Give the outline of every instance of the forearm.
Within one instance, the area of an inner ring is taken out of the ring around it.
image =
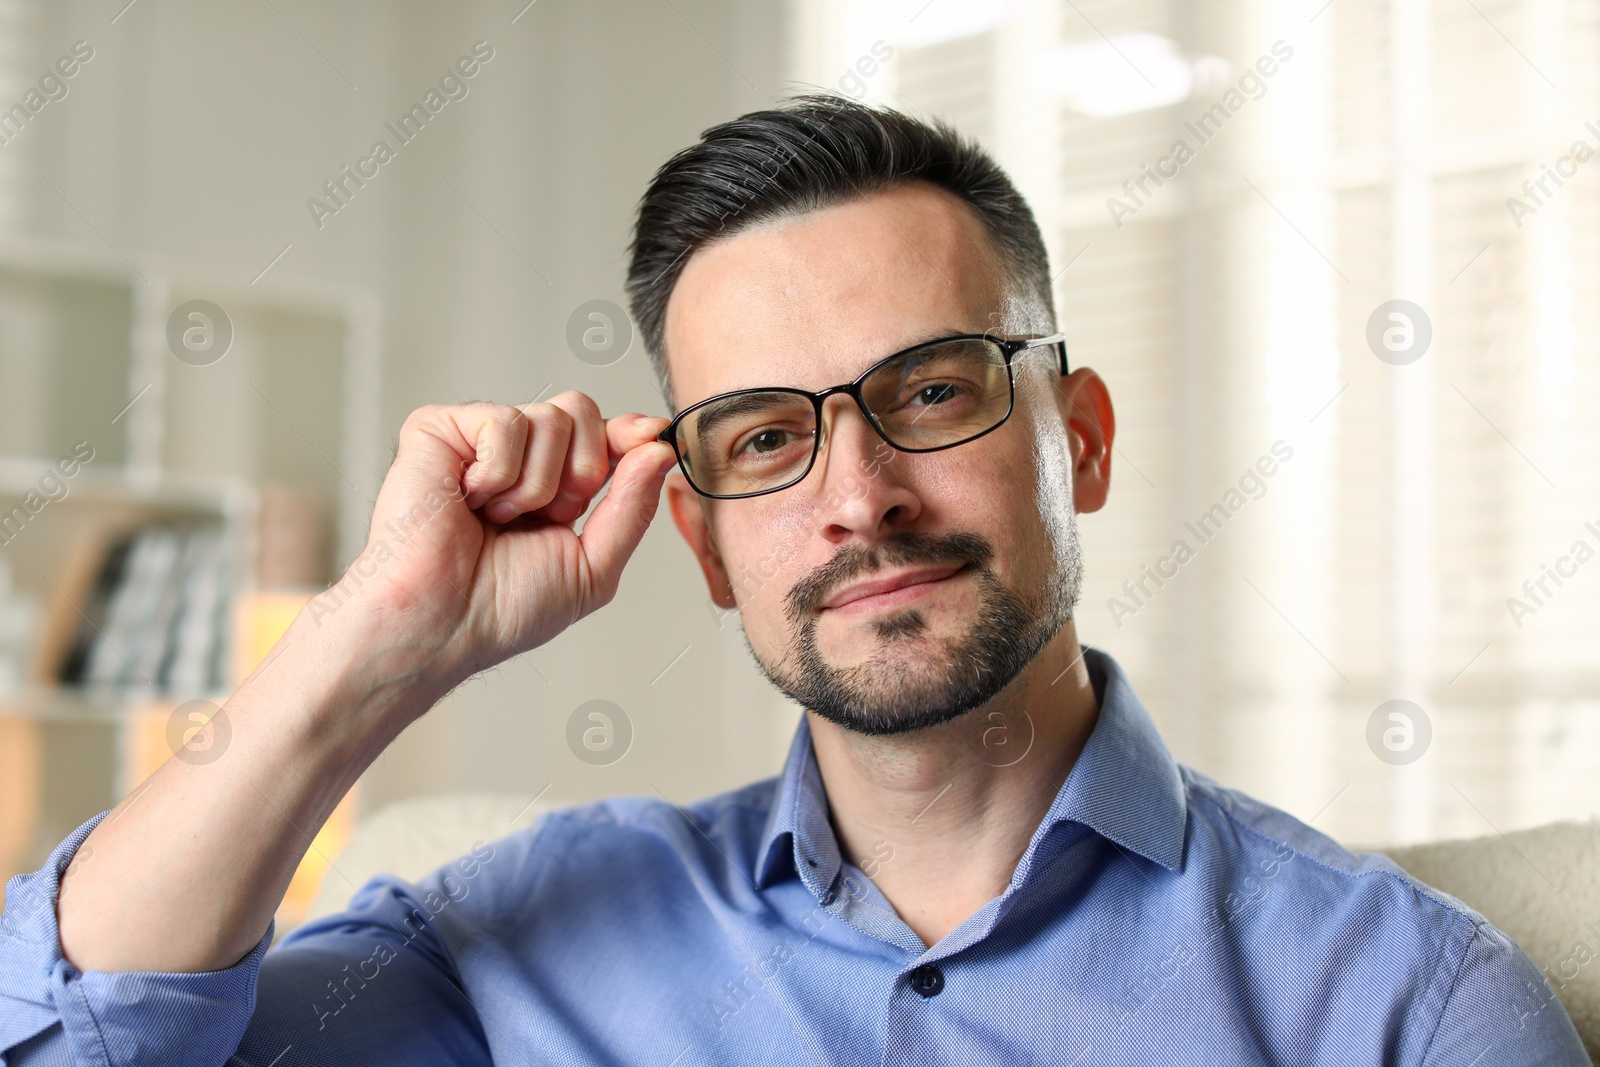
[[[297,867],[324,821],[362,772],[398,733],[441,695],[438,687],[417,683],[414,655],[372,647],[379,631],[353,620],[320,628],[303,612],[269,658],[224,705],[229,735],[222,755],[205,763],[175,755],[118,805],[89,835],[62,881],[57,914],[63,955],[79,970],[198,972],[230,967],[259,942]]]

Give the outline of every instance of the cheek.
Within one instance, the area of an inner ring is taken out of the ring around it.
[[[1019,580],[1031,580],[1045,573],[1051,551],[1053,516],[1061,500],[1070,500],[1070,480],[1057,457],[1038,447],[1020,432],[984,451],[969,468],[956,473],[949,487],[950,501],[942,526],[973,531],[988,540],[994,552],[991,567],[1002,581],[1015,587]]]
[[[783,507],[748,508],[738,523],[718,528],[717,541],[748,630],[765,626],[767,618],[776,618],[781,626],[785,596],[806,570],[804,560],[813,535],[811,515],[802,500]]]

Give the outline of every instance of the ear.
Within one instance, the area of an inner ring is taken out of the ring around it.
[[[1091,369],[1082,366],[1063,378],[1057,378],[1056,399],[1063,423],[1067,427],[1073,466],[1074,510],[1081,513],[1097,511],[1104,506],[1109,492],[1115,423],[1113,408],[1105,382]]]
[[[700,564],[706,580],[712,601],[720,608],[734,610],[737,606],[726,570],[711,536],[705,507],[700,496],[688,484],[681,471],[674,468],[667,477],[665,484],[669,507],[675,524]]]

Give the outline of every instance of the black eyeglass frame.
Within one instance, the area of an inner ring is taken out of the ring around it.
[[[815,392],[789,387],[759,387],[728,391],[697,402],[679,413],[656,438],[672,446],[680,469],[694,492],[711,499],[742,499],[774,493],[797,485],[809,474],[821,449],[824,400],[838,393],[845,393],[852,397],[867,422],[884,442],[901,452],[914,453],[936,452],[968,443],[996,430],[1008,420],[1015,406],[1015,379],[1013,363],[1016,356],[1028,350],[1049,345],[1057,345],[1060,374],[1064,377],[1069,373],[1065,334],[1060,332],[1039,338],[1002,338],[987,334],[958,334],[932,339],[891,354],[869,366],[853,381]],[[909,448],[899,445],[887,436],[875,416],[868,410],[861,392],[862,383],[885,365],[918,351],[959,340],[983,340],[996,345],[1002,350],[1008,375],[1008,402],[1006,412],[994,425],[969,437],[930,448]],[[677,429],[683,419],[710,404],[736,396],[763,393],[785,393],[812,399],[817,429],[813,434],[813,449],[805,468],[791,480],[776,486],[747,493],[715,494],[704,491],[696,484],[678,444]]]

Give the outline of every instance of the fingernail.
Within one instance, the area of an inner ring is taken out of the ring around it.
[[[514,503],[507,501],[502,501],[492,506],[488,513],[490,518],[494,521],[503,523],[515,517],[518,513],[518,509]]]
[[[466,497],[465,502],[469,510],[474,510],[479,507],[487,500],[489,495],[483,491],[475,491]]]

